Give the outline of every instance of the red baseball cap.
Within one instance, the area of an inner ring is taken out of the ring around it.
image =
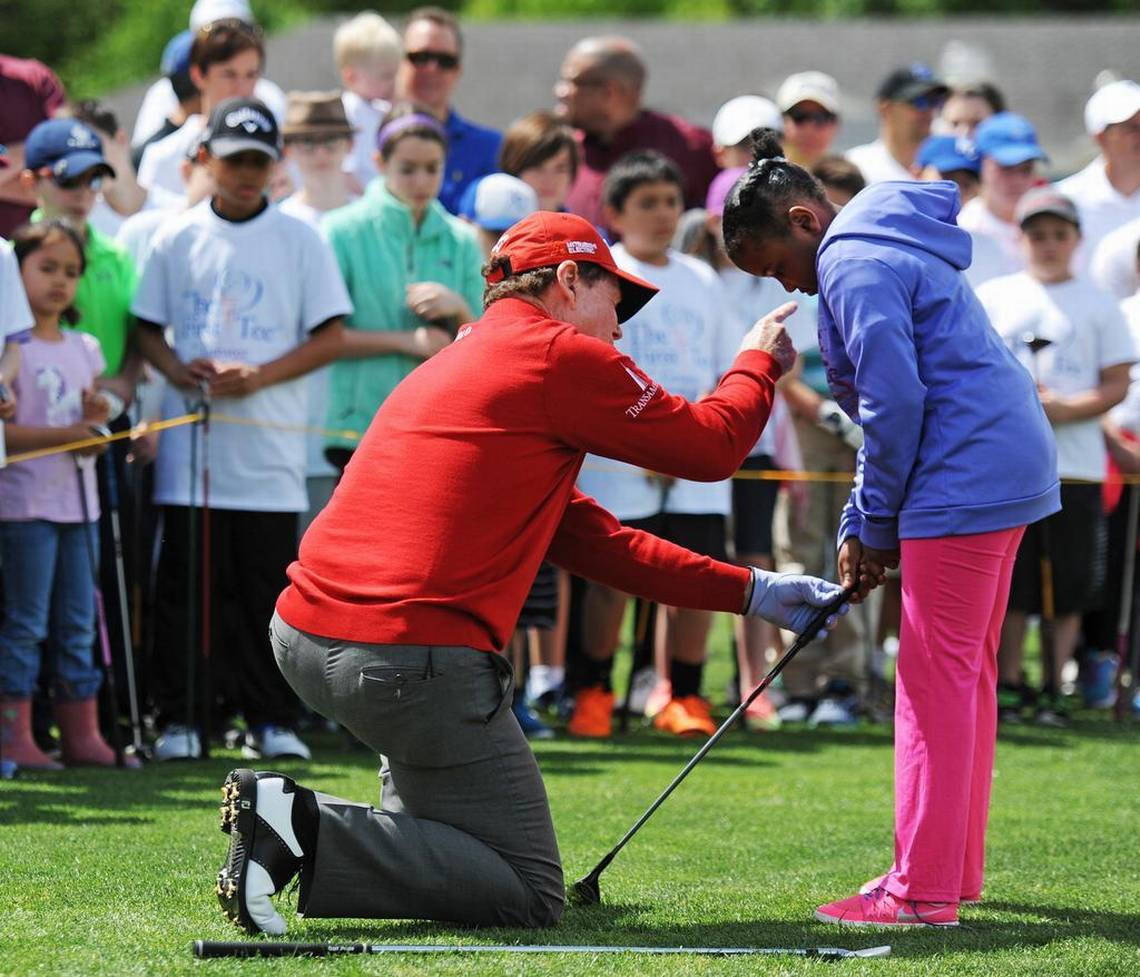
[[[622,295],[616,309],[618,322],[625,322],[646,304],[659,290],[656,286],[622,270],[617,266],[606,243],[590,222],[575,214],[537,211],[520,220],[502,234],[492,250],[492,255],[508,257],[509,267],[495,267],[487,277],[488,282],[496,283],[511,275],[542,267],[555,266],[564,261],[586,262],[602,266],[619,280]]]

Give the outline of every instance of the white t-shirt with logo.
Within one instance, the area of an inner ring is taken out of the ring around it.
[[[1140,189],[1126,197],[1109,182],[1103,157],[1098,157],[1083,169],[1056,184],[1056,189],[1068,197],[1076,204],[1081,221],[1082,241],[1074,257],[1073,269],[1076,274],[1087,274],[1094,253],[1099,244],[1109,233],[1134,219],[1140,218]]]
[[[1089,275],[1097,285],[1120,299],[1128,298],[1140,290],[1140,258],[1137,253],[1140,246],[1140,216],[1112,231],[1101,240],[1092,253]]]
[[[1111,366],[1135,361],[1138,357],[1131,334],[1115,301],[1086,279],[1074,278],[1060,284],[1042,284],[1025,272],[991,280],[980,287],[976,293],[996,330],[1041,385],[1065,397],[1096,389],[1100,381],[1100,371]],[[1106,466],[1106,452],[1098,417],[1053,426],[1057,448],[1060,477],[1103,480]],[[1023,340],[1027,337],[1050,339],[1052,344],[1033,355]]]
[[[660,287],[660,293],[622,326],[623,337],[616,345],[650,377],[672,393],[694,401],[711,392],[735,358],[740,337],[724,306],[718,275],[703,261],[669,250],[667,264],[659,267],[636,260],[619,244],[611,249],[617,266]],[[728,515],[731,510],[731,481],[707,483],[676,479],[664,499],[662,489],[639,468],[607,458],[587,454],[579,479],[579,487],[622,520],[641,519],[661,512]]]
[[[867,184],[889,181],[907,181],[912,182],[917,179],[911,171],[891,155],[882,139],[873,142],[851,148],[845,154],[846,159],[858,167]]]
[[[131,308],[140,319],[172,327],[174,351],[184,363],[199,357],[261,365],[279,358],[307,340],[311,330],[331,318],[351,314],[352,306],[330,248],[314,229],[270,206],[251,220],[235,223],[218,218],[207,199],[163,227],[156,237]],[[294,512],[306,510],[304,425],[307,419],[307,384],[304,376],[259,390],[247,397],[215,399],[212,406],[215,417],[209,431],[210,506],[221,509]],[[163,432],[156,464],[155,501],[161,504],[190,504],[190,425]],[[179,416],[189,410],[183,391],[170,388],[163,399],[163,417]],[[226,416],[245,423],[226,422]]]
[[[34,319],[28,304],[17,259],[13,247],[4,239],[0,237],[0,352],[6,338],[30,330],[34,324]]]
[[[969,232],[973,243],[973,261],[965,273],[968,281],[975,290],[984,282],[1002,276],[1015,274],[1025,269],[1025,262],[1020,243],[1020,229],[1015,223],[1003,220],[992,213],[979,196],[965,204],[959,214],[957,224],[963,229]]]

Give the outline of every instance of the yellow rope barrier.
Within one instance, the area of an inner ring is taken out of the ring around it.
[[[144,435],[197,422],[203,418],[203,412],[199,410],[166,420],[140,423],[125,431],[115,433],[108,437],[96,436],[67,444],[9,455],[6,462],[10,464],[128,439],[132,440]],[[854,472],[800,471],[796,470],[772,469],[768,470],[739,470],[731,477],[735,480],[754,480],[784,482],[852,484]],[[211,412],[210,421],[223,423],[359,441],[364,435],[360,431],[271,422],[221,413]],[[586,470],[603,471],[619,471],[616,466],[590,462],[583,466]],[[1119,475],[1119,482],[1126,485],[1140,485],[1140,475]],[[1096,480],[1063,478],[1063,484],[1101,484]]]

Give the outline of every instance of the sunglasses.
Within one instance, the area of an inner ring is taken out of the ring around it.
[[[86,188],[94,192],[100,192],[104,181],[104,176],[101,172],[93,175],[87,174],[67,179],[52,177],[54,183],[60,190],[71,191]]]
[[[797,125],[811,124],[821,126],[834,124],[838,119],[837,114],[822,110],[818,111],[794,110],[784,113]]]
[[[455,70],[459,66],[460,60],[458,55],[446,52],[426,50],[410,51],[405,53],[406,60],[416,67],[420,68],[425,67],[434,62],[439,69],[447,71]]]
[[[945,100],[944,96],[924,95],[909,100],[909,104],[920,111],[931,110],[937,110],[941,108]]]

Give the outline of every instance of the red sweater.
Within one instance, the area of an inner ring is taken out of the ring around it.
[[[582,334],[526,302],[508,298],[493,304],[479,321],[463,328],[455,342],[404,378],[378,411],[329,503],[306,533],[276,609],[289,624],[308,633],[360,643],[459,645],[485,650],[504,648],[543,557],[577,574],[668,605],[740,612],[751,572],[698,555],[644,533],[626,528],[573,485],[586,452],[616,458],[662,473],[693,480],[722,480],[734,473],[755,443],[769,414],[779,367],[765,352],[742,353],[713,393],[696,404],[668,394],[611,345]]]

